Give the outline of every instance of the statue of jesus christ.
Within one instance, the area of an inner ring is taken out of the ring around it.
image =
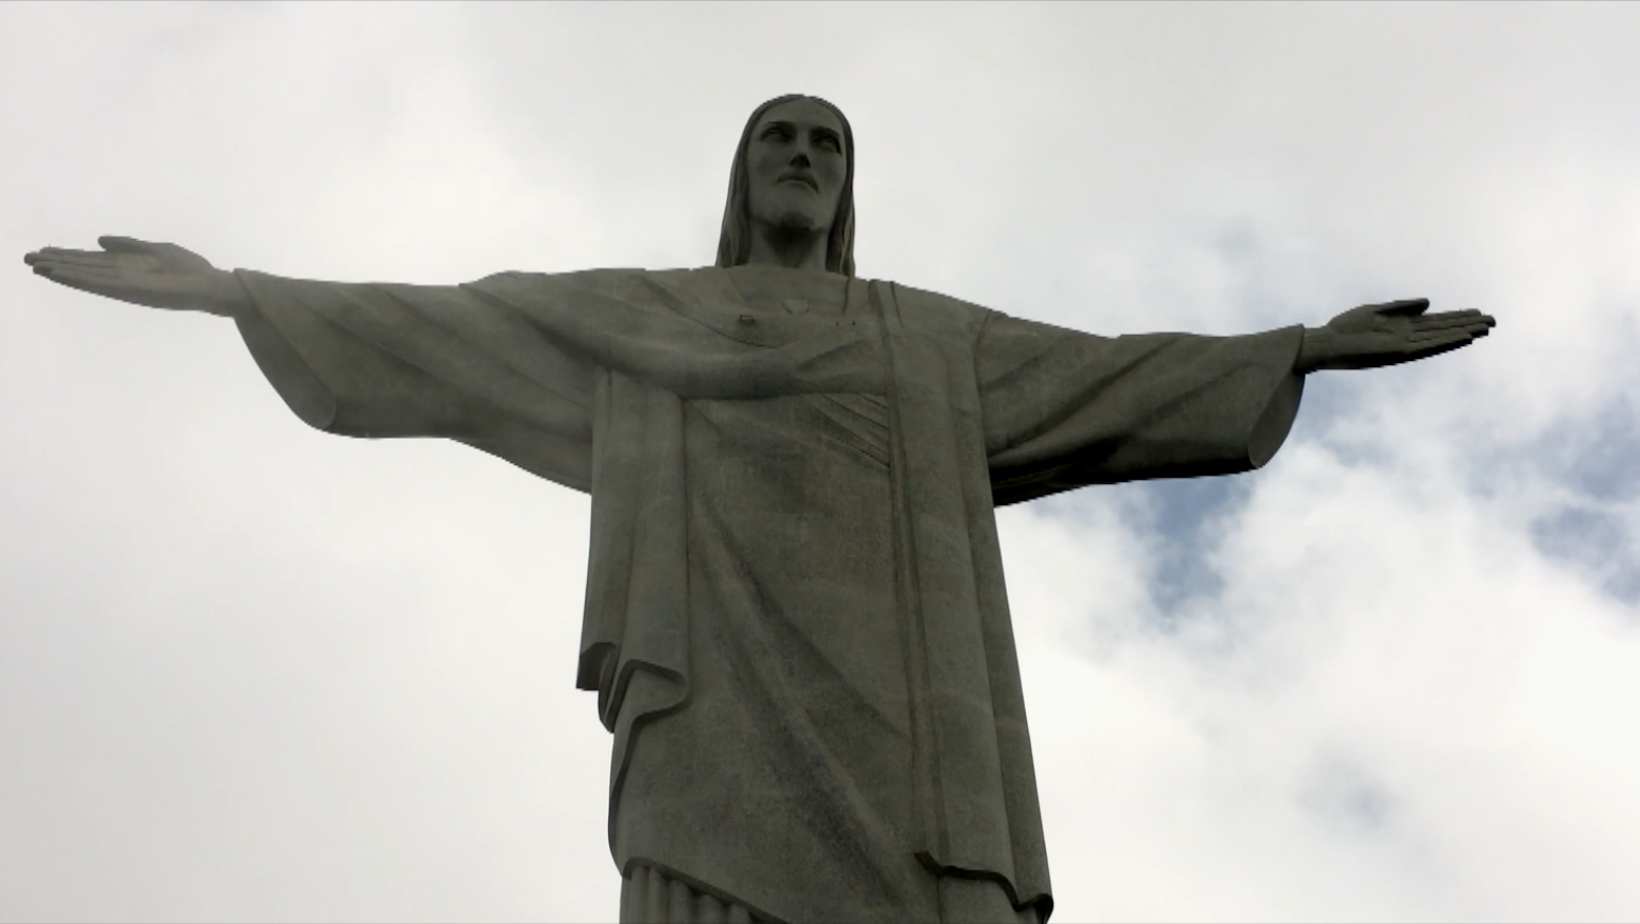
[[[1232,338],[1169,333],[1102,337],[1017,318],[936,293],[854,275],[854,145],[850,123],[830,102],[795,94],[767,101],[751,114],[735,152],[716,266],[681,270],[593,270],[563,274],[501,273],[461,286],[327,283],[220,269],[180,246],[104,236],[100,252],[44,247],[24,260],[49,280],[129,302],[231,317],[272,386],[303,421],[329,432],[362,437],[439,436],[462,441],[592,497],[590,554],[577,686],[597,693],[598,715],[612,734],[608,843],[623,880],[620,921],[1044,922],[1053,908],[1029,740],[993,508],[1095,483],[1242,472],[1266,463],[1288,433],[1307,372],[1384,366],[1448,352],[1487,334],[1494,319],[1475,310],[1428,314],[1425,299],[1359,306],[1316,328],[1292,327]]]

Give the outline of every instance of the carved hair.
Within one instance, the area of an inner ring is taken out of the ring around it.
[[[842,127],[845,159],[845,176],[827,241],[826,270],[850,276],[855,275],[853,253],[854,231],[854,211],[852,191],[855,157],[851,126],[841,110],[827,100],[802,94],[787,94],[764,102],[753,111],[744,128],[734,156],[716,263],[720,267],[738,266],[748,261],[751,245],[751,224],[749,206],[746,154],[752,131],[765,112],[774,106],[795,100],[808,99],[825,106],[837,117]]]

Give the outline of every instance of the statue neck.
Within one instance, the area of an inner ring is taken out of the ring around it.
[[[793,230],[777,228],[754,221],[752,227],[751,243],[747,264],[777,266],[821,272],[827,271],[826,262],[830,227],[813,230]]]

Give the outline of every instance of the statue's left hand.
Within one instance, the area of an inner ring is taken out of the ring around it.
[[[1427,314],[1428,299],[1411,299],[1384,303],[1363,305],[1340,314],[1321,328],[1306,328],[1303,346],[1297,365],[1300,373],[1321,369],[1361,369],[1392,365],[1422,359],[1466,346],[1489,333],[1496,320],[1476,309]]]

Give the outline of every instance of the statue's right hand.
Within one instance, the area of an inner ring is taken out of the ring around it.
[[[26,254],[24,260],[38,275],[67,286],[142,305],[173,310],[192,310],[231,316],[243,296],[237,280],[230,273],[214,268],[205,258],[175,244],[149,242],[127,237],[105,236],[97,238],[102,251],[93,251],[48,247]]]

